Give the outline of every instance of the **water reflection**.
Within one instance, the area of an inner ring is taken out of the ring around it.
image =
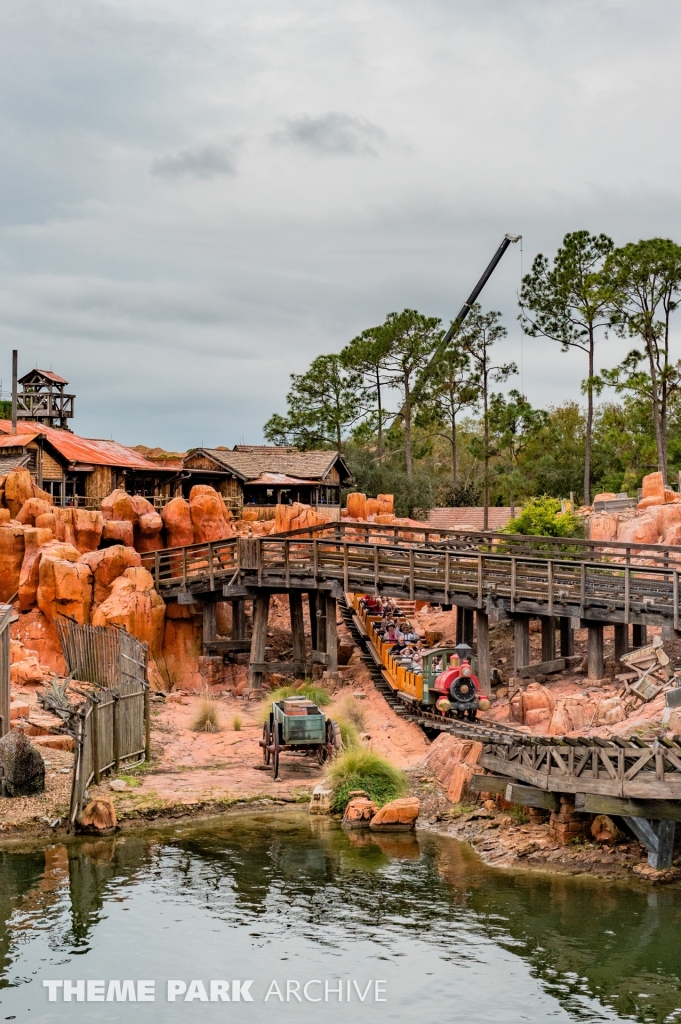
[[[644,1021],[674,1020],[681,1004],[680,960],[677,936],[681,925],[681,893],[677,887],[650,891],[594,881],[496,871],[483,867],[468,846],[430,836],[345,834],[331,821],[295,815],[257,815],[145,835],[74,841],[42,851],[0,853],[0,987],[15,983],[13,964],[39,932],[47,933],[50,946],[57,953],[81,954],[98,942],[97,927],[112,902],[134,899],[142,890],[160,896],[164,904],[189,902],[222,922],[249,925],[249,934],[273,943],[293,932],[312,942],[332,947],[356,940],[381,944],[390,956],[408,955],[410,942],[427,942],[439,958],[462,965],[472,955],[489,957],[490,977],[494,977],[495,951],[508,950],[528,963],[532,977],[575,1019],[602,1020],[592,1000],[622,1016]],[[481,947],[480,937],[493,941]]]

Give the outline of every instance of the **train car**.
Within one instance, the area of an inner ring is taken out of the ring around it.
[[[402,694],[410,701],[438,711],[445,717],[467,718],[472,721],[476,719],[478,712],[488,710],[490,706],[489,700],[481,691],[472,650],[468,645],[441,645],[422,652],[420,669],[416,669],[410,660],[393,654],[394,645],[385,641],[377,629],[383,622],[382,615],[373,613],[371,598],[356,594],[353,598],[354,611],[361,623],[370,643],[383,665],[383,674],[392,689]]]

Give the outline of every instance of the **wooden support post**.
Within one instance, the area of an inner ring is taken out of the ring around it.
[[[622,657],[628,653],[629,648],[628,625],[625,623],[616,623],[614,626],[614,657],[616,661],[620,661]]]
[[[487,613],[477,609],[476,614],[477,642],[477,674],[482,692],[489,696],[491,692],[491,675],[489,633],[489,618]]]
[[[560,657],[570,657],[574,655],[574,632],[571,626],[571,621],[569,617],[560,617],[559,623],[560,625]]]
[[[317,650],[325,653],[327,649],[327,596],[325,592],[319,591],[317,597]]]
[[[144,713],[145,735],[145,762],[151,762],[151,742],[150,699],[150,689],[148,684],[145,684],[144,695]]]
[[[326,645],[325,650],[329,657],[328,664],[328,671],[331,676],[337,676],[338,672],[338,646],[337,623],[337,602],[335,597],[327,594],[325,603],[326,605],[325,626],[326,638]]]
[[[302,599],[302,592],[291,590],[289,593],[289,600],[291,627],[293,654],[293,661],[295,666],[299,666],[304,675],[305,657],[305,640]]]
[[[541,616],[542,645],[542,662],[549,662],[555,660],[555,637],[556,633],[555,624],[555,618],[552,616]]]
[[[317,607],[317,591],[310,591],[308,594],[308,600],[310,624],[311,644],[311,648],[313,651],[318,649],[318,630]]]
[[[456,645],[463,643],[463,608],[459,606],[456,606]]]
[[[529,630],[530,616],[519,616],[514,619],[514,663],[516,674],[519,668],[523,667],[529,664],[530,660],[530,643]]]
[[[631,829],[639,840],[648,850],[648,864],[656,870],[667,870],[672,864],[676,822],[672,820],[664,820],[654,821],[646,818],[623,816],[623,819]]]
[[[269,613],[270,597],[269,593],[259,593],[254,600],[253,631],[251,646],[249,670],[249,689],[258,689],[262,688],[262,673],[250,665],[259,666],[265,662],[268,617]]]
[[[588,667],[586,676],[590,679],[603,679],[604,671],[603,642],[603,623],[588,623],[588,636],[587,659]]]
[[[112,712],[113,750],[114,766],[114,772],[118,774],[120,767],[120,729],[119,710],[118,706],[119,698],[117,695],[112,695],[113,699]]]
[[[101,780],[100,771],[100,755],[99,732],[99,719],[98,715],[99,707],[99,699],[93,694],[90,719],[92,731],[92,754],[94,778],[95,785],[99,785]]]
[[[203,637],[204,653],[207,645],[216,640],[217,636],[217,628],[216,603],[212,601],[204,601],[202,604],[203,620]]]
[[[465,643],[472,647],[474,627],[473,609],[457,606],[456,613],[456,644]]]
[[[646,625],[633,624],[632,629],[632,646],[634,649],[646,646],[647,644],[647,629]]]
[[[232,605],[232,640],[245,640],[245,600],[243,599],[233,599],[231,603]]]

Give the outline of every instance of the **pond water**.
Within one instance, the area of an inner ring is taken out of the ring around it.
[[[271,1021],[429,1022],[602,1021],[681,1021],[681,889],[646,890],[601,882],[488,870],[465,844],[427,835],[347,835],[330,820],[312,819],[297,812],[239,816],[134,835],[75,840],[25,852],[0,851],[0,1022],[125,1021],[134,1024]],[[174,982],[175,1000],[168,1000],[168,982]]]

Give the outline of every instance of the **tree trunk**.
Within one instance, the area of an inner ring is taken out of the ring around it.
[[[452,415],[452,430],[451,443],[452,465],[452,479],[453,489],[456,489],[458,481],[457,452],[456,418]]]
[[[413,484],[413,469],[411,439],[411,397],[408,377],[406,374],[404,379],[405,397],[404,413],[405,435],[405,448],[406,470],[407,480],[409,484]]]
[[[665,438],[663,437],[659,387],[654,352],[655,339],[646,339],[646,343],[649,359],[653,413],[658,463],[658,471],[662,473],[664,483],[666,483],[667,475]]]
[[[488,392],[487,373],[485,372],[483,378],[484,429],[484,473],[483,496],[483,530],[488,530],[489,492],[489,433],[488,410]]]
[[[378,459],[382,458],[383,452],[383,423],[382,400],[381,389],[380,372],[377,366],[376,371],[377,401],[378,421],[377,452]]]
[[[590,505],[590,484],[591,462],[592,435],[593,425],[593,388],[591,382],[594,372],[594,339],[593,326],[589,325],[589,382],[587,392],[587,412],[585,446],[584,479],[584,505]]]

